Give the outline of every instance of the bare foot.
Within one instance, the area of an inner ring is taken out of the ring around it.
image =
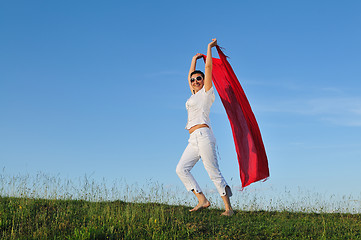
[[[230,216],[234,215],[233,209],[228,209],[230,210],[227,210],[220,215],[222,216],[226,216],[230,217]]]
[[[210,202],[208,201],[206,201],[202,203],[198,203],[198,205],[192,209],[188,211],[191,211],[189,212],[197,211],[201,209],[208,208],[210,206]]]

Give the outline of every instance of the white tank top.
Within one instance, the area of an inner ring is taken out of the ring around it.
[[[213,87],[211,87],[211,89],[206,92],[204,86],[203,88],[189,98],[186,103],[186,108],[188,112],[188,121],[186,127],[188,130],[192,127],[199,124],[207,124],[210,128],[210,121],[209,116],[210,112],[210,108],[213,103],[215,99],[215,96]]]

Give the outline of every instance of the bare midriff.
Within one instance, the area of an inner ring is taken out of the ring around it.
[[[194,132],[196,130],[200,128],[204,128],[205,127],[209,128],[210,127],[206,124],[199,124],[197,125],[196,125],[190,128],[189,131],[190,134]]]

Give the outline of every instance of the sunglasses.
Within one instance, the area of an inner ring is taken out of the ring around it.
[[[198,76],[195,78],[191,78],[190,81],[192,84],[195,80],[200,81],[203,79],[202,76]]]

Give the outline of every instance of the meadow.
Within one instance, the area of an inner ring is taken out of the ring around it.
[[[266,199],[256,194],[244,192],[237,192],[232,200],[236,215],[229,217],[220,216],[222,208],[216,197],[211,195],[213,207],[197,212],[189,213],[190,206],[194,203],[192,198],[185,198],[176,191],[171,191],[161,184],[150,182],[143,186],[129,185],[124,181],[117,182],[111,185],[105,182],[100,183],[85,176],[77,181],[39,174],[35,177],[27,176],[8,176],[3,173],[0,177],[0,239],[7,239],[361,239],[361,205],[351,197],[343,197],[339,198],[314,194],[297,193],[293,199],[290,193],[285,190],[283,200],[274,198]]]

